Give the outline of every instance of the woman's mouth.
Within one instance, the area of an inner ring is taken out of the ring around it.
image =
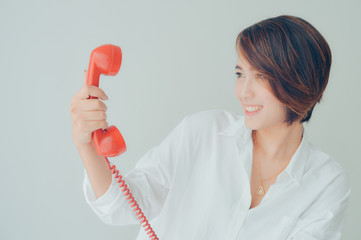
[[[259,112],[259,111],[263,109],[263,106],[261,105],[249,105],[245,106],[245,114],[249,116],[252,116]]]

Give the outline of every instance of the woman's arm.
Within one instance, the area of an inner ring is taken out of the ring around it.
[[[148,220],[150,220],[158,215],[166,198],[174,176],[175,167],[179,157],[179,152],[182,146],[182,137],[185,126],[185,118],[158,146],[150,149],[137,163],[134,169],[128,172],[123,178],[134,198],[138,203]],[[122,225],[138,223],[139,221],[135,213],[131,208],[123,193],[114,179],[110,179],[110,185],[106,192],[100,197],[96,199],[92,186],[88,172],[85,170],[85,175],[83,188],[85,197],[87,202],[101,220],[106,223],[112,225]]]
[[[112,176],[108,166],[103,156],[99,155],[96,150],[92,142],[82,145],[77,147],[78,151],[85,167],[91,183],[96,198],[98,198],[106,192],[110,185],[112,181]]]

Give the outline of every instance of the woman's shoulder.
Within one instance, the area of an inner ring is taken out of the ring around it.
[[[339,173],[345,171],[344,167],[338,162],[329,154],[319,148],[312,143],[308,141],[309,149],[309,158],[307,169],[310,170],[321,170],[325,173],[325,170],[335,173]]]
[[[309,152],[308,159],[307,163],[305,167],[305,174],[315,179],[314,180],[321,184],[323,183],[327,183],[331,186],[338,186],[334,188],[343,191],[350,191],[350,184],[347,173],[344,167],[330,155],[328,154],[311,143],[309,143]]]

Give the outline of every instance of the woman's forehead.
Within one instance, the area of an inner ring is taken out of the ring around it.
[[[247,62],[247,60],[243,57],[239,55],[238,56],[238,62],[235,68],[238,69],[243,70],[250,69],[250,71],[255,72],[259,72],[259,71]]]

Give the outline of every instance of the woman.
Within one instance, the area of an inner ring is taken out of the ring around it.
[[[245,115],[222,110],[211,110],[199,112],[185,117],[160,145],[149,150],[138,162],[135,168],[125,175],[125,180],[159,239],[175,240],[180,239],[253,239],[289,239],[341,239],[343,225],[351,190],[344,170],[335,160],[309,143],[303,124],[310,120],[315,104],[320,101],[328,81],[331,62],[331,52],[325,39],[311,24],[298,17],[285,15],[261,21],[243,30],[236,39],[238,61],[236,68],[237,78],[235,92]],[[90,134],[94,130],[107,127],[105,113],[106,105],[98,100],[86,100],[89,95],[105,99],[105,93],[95,86],[84,86],[72,99],[73,138],[85,165],[84,193],[88,203],[101,220],[108,224],[117,225],[137,224],[138,220],[122,194],[115,180],[111,178],[107,165],[101,156],[97,155],[91,142]],[[137,239],[149,239],[144,230],[140,229]]]

